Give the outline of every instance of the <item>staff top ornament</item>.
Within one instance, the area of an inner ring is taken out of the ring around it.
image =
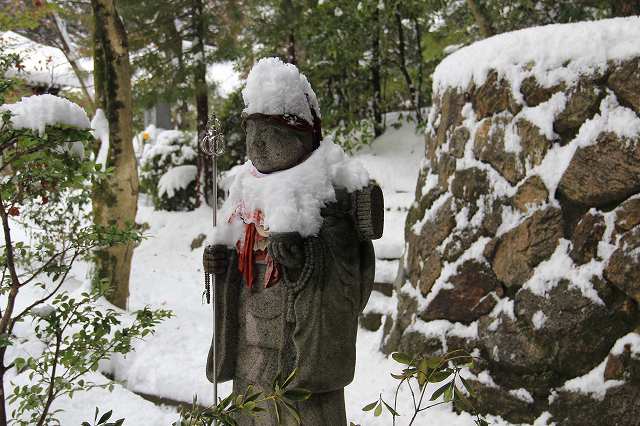
[[[221,124],[215,113],[212,113],[207,122],[204,135],[200,141],[200,149],[206,154],[210,156],[218,156],[224,153],[225,148],[224,145],[224,136]]]

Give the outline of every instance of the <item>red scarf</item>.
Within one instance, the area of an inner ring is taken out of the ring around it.
[[[266,262],[267,266],[264,281],[264,287],[267,288],[276,284],[280,279],[281,275],[280,266],[275,263],[273,259],[266,250],[254,250],[255,242],[266,239],[258,233],[254,223],[246,223],[243,240],[237,242],[237,249],[239,256],[238,268],[245,279],[246,284],[248,288],[252,288],[254,281],[254,266],[256,261],[261,261]]]

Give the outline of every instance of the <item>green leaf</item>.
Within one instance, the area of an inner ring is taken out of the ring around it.
[[[262,394],[262,392],[256,392],[254,393],[249,395],[245,400],[245,402],[252,402],[258,399]]]
[[[412,361],[412,357],[409,355],[404,353],[398,352],[392,353],[392,357],[396,362],[407,365],[411,365]]]
[[[388,404],[383,400],[382,401],[382,402],[390,413],[394,416],[400,416],[400,414]]]
[[[374,412],[374,416],[379,417],[382,413],[382,405],[380,404],[378,404],[375,409]]]
[[[424,358],[428,367],[428,368],[435,369],[439,367],[440,365],[444,363],[444,359],[441,357],[428,357]]]
[[[444,394],[444,400],[447,402],[452,401],[453,397],[453,391],[454,383],[452,382],[450,382],[448,387],[445,389]]]
[[[472,387],[469,384],[466,379],[464,379],[460,374],[459,376],[464,387],[469,393],[472,397],[474,396],[474,392]]]
[[[286,388],[291,382],[295,377],[297,374],[297,369],[294,369],[285,380],[282,385],[282,388]]]
[[[297,409],[290,404],[285,401],[283,401],[284,404],[287,409],[294,418],[297,424],[300,425],[301,425],[301,419]]]
[[[418,383],[421,390],[427,382],[428,376],[429,367],[427,358],[424,358],[419,361],[418,366],[418,371],[417,375]]]
[[[17,371],[21,371],[26,365],[26,360],[20,357],[16,357],[18,358],[15,358],[14,363]]]
[[[295,401],[303,401],[309,399],[311,396],[311,392],[305,389],[295,388],[297,389],[294,389],[286,390],[283,395],[286,398]]]
[[[274,379],[272,384],[274,389],[278,389],[280,384],[281,379],[281,375],[279,372]]]
[[[106,413],[102,415],[98,421],[98,424],[100,424],[104,423],[110,418],[112,414],[112,410],[111,410]]]
[[[432,395],[430,399],[430,401],[434,401],[438,399],[441,395],[442,396],[445,391],[449,385],[451,383],[446,383],[436,390]]]
[[[378,401],[371,402],[373,403],[368,404],[362,408],[362,411],[370,411],[374,409],[378,403]]]
[[[429,382],[434,383],[438,383],[443,381],[450,377],[453,372],[445,370],[441,371],[436,371],[431,374],[428,379]]]

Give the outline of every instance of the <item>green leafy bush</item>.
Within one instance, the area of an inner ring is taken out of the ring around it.
[[[75,104],[51,95],[26,98],[19,103],[4,105],[4,94],[10,90],[13,82],[1,76],[18,58],[3,55],[0,47],[0,219],[4,232],[0,247],[2,305],[0,311],[0,425],[5,426],[10,422],[17,425],[57,425],[56,410],[52,410],[52,403],[62,395],[69,396],[97,387],[110,388],[114,385],[108,380],[95,383],[88,379],[90,372],[97,370],[99,361],[107,359],[114,353],[125,354],[132,350],[133,341],[151,333],[158,322],[170,315],[168,311],[143,309],[124,321],[125,315],[100,305],[99,300],[107,293],[110,283],[102,282],[92,288],[65,289],[64,285],[75,262],[80,259],[89,259],[94,250],[142,239],[132,222],[119,229],[115,225],[101,226],[92,224],[91,197],[93,184],[112,171],[103,171],[86,155],[94,141],[86,114]],[[20,346],[26,343],[32,344],[28,356],[18,356]],[[7,376],[11,376],[11,389],[5,389]],[[7,411],[7,403],[11,404],[11,416]],[[28,235],[15,231],[18,226]]]

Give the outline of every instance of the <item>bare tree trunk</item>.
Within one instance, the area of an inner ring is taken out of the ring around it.
[[[194,46],[196,58],[196,65],[194,69],[195,99],[196,103],[197,125],[197,131],[199,140],[201,139],[206,129],[208,118],[208,87],[206,81],[205,46],[205,30],[204,5],[202,0],[193,0],[193,24],[196,38]],[[200,194],[202,194],[207,204],[213,206],[212,158],[198,149],[196,187],[199,205],[200,199]]]
[[[4,381],[4,377],[7,370],[4,364],[4,360],[6,351],[6,347],[2,347],[0,350],[0,406],[0,426],[7,426],[7,422],[6,403],[7,395],[5,394]]]
[[[423,95],[424,71],[424,60],[422,46],[422,29],[419,20],[416,18],[414,18],[414,24],[416,39],[416,47],[418,67],[417,74],[417,103],[419,122],[423,122],[422,109],[424,104]]]
[[[409,93],[411,106],[415,112],[417,121],[419,124],[422,120],[420,109],[417,104],[417,97],[416,88],[407,68],[404,32],[402,21],[402,17],[399,8],[399,4],[397,4],[394,12],[398,34],[398,44],[399,64],[400,70],[406,82]]]
[[[128,224],[133,225],[137,211],[138,181],[136,162],[132,143],[133,135],[131,86],[131,77],[127,37],[123,24],[115,8],[114,0],[91,0],[94,15],[96,52],[100,57],[96,58],[96,87],[102,88],[103,107],[109,124],[109,149],[106,166],[114,168],[114,172],[106,179],[94,186],[93,206],[94,222],[99,225],[114,226],[123,230]],[[95,252],[95,281],[106,280],[112,288],[107,298],[115,305],[124,309],[129,295],[129,280],[133,250],[133,243],[115,245]]]
[[[490,20],[486,13],[486,12],[478,2],[477,0],[467,0],[467,4],[479,28],[480,34],[483,38],[487,38],[495,35],[495,31],[490,22]]]
[[[297,65],[296,49],[295,36],[293,30],[290,30],[288,38],[287,47],[287,62],[293,64],[293,65]]]
[[[384,129],[382,121],[381,102],[382,104],[381,82],[380,67],[381,69],[380,58],[380,22],[379,9],[376,7],[374,11],[373,18],[372,56],[371,71],[371,80],[373,95],[372,107],[374,122],[374,136],[377,137],[383,133]]]
[[[7,296],[6,304],[0,318],[0,335],[7,336],[11,335],[13,326],[12,321],[12,317],[15,304],[20,288],[20,283],[16,267],[14,251],[9,225],[9,221],[6,206],[1,194],[0,195],[0,215],[4,237],[4,242],[6,254],[5,264],[9,272],[11,284]],[[8,368],[5,363],[6,345],[0,348],[0,390],[2,398],[0,402],[0,426],[6,426],[8,419],[6,409],[6,398],[4,386],[4,376]]]
[[[640,15],[640,0],[615,0],[611,2],[612,15],[618,17]]]
[[[53,17],[54,25],[60,41],[61,49],[72,68],[81,86],[81,89],[85,97],[87,102],[95,113],[96,106],[93,98],[89,92],[84,77],[77,60],[78,56],[66,35],[66,31],[65,24],[57,13],[53,13]]]
[[[284,11],[284,15],[289,26],[289,31],[287,37],[286,44],[287,62],[292,64],[297,65],[297,57],[295,36],[296,20],[296,15],[294,10],[294,6],[291,0],[283,0],[281,4],[282,10]]]

